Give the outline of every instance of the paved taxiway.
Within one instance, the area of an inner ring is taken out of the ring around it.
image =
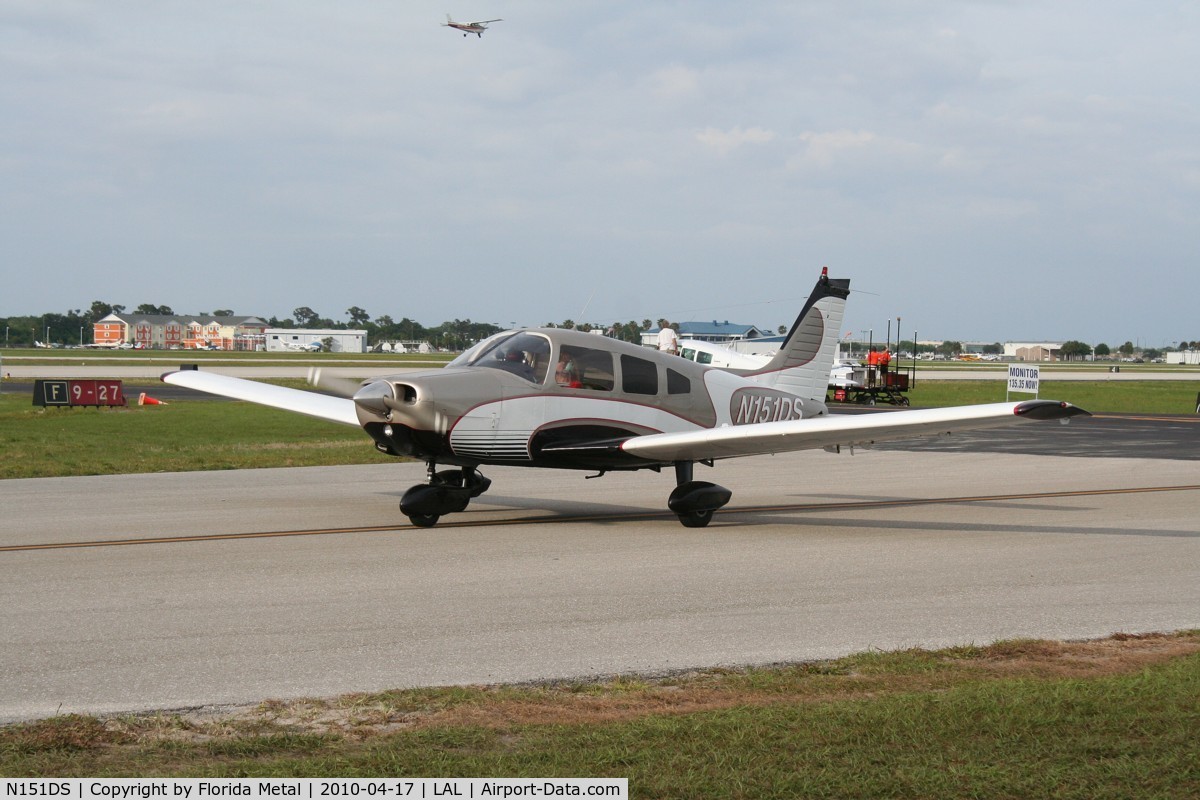
[[[734,502],[706,529],[685,529],[662,510],[673,479],[667,474],[615,474],[587,481],[582,473],[496,468],[485,470],[495,485],[468,510],[429,530],[408,527],[396,508],[402,489],[424,477],[421,464],[1,481],[0,493],[0,721],[67,713],[186,707],[421,685],[528,680],[830,657],[866,649],[976,642],[1024,636],[1064,638],[1200,627],[1200,466],[1195,459],[1063,457],[912,449],[837,456],[815,452],[729,461],[697,474],[733,488]]]

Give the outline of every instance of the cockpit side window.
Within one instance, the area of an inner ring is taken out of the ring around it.
[[[627,355],[620,356],[622,375],[622,388],[624,392],[632,394],[657,395],[658,391],[658,373],[656,364],[651,361]]]
[[[549,370],[551,346],[548,339],[540,335],[524,332],[499,336],[485,342],[451,362],[452,366],[484,367],[503,370],[534,383],[543,383]]]
[[[668,394],[672,395],[679,394],[688,394],[691,390],[691,384],[689,379],[680,373],[672,369],[667,369],[667,380]]]
[[[560,386],[571,388],[579,388],[600,391],[611,391],[615,384],[613,359],[610,351],[577,346],[563,345],[560,350],[559,358],[555,370],[555,383]]]

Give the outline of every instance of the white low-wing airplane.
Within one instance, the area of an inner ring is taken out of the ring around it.
[[[419,458],[428,464],[428,482],[409,488],[399,506],[415,525],[432,526],[443,515],[463,510],[492,483],[477,471],[480,465],[511,465],[596,471],[674,468],[677,484],[666,503],[686,527],[703,527],[731,497],[730,489],[692,478],[696,461],[711,467],[717,459],[818,448],[830,450],[868,446],[877,441],[936,435],[1034,420],[1067,419],[1087,412],[1062,401],[1038,400],[860,415],[829,416],[824,399],[850,281],[829,278],[825,269],[778,353],[756,372],[738,375],[629,343],[568,329],[524,329],[501,332],[469,349],[445,367],[362,381],[352,397],[336,397],[194,370],[166,373],[164,382],[362,427],[382,453]]]
[[[774,354],[751,354],[741,353],[719,344],[702,340],[684,339],[679,342],[679,355],[684,358],[717,368],[724,369],[739,374],[747,374],[760,371],[771,359]],[[853,378],[854,365],[846,362],[837,362],[832,365],[829,386],[842,388],[857,387],[863,385]]]
[[[474,33],[480,38],[490,23],[501,21],[503,19],[495,19],[471,22],[455,22],[452,18],[450,14],[447,14],[447,22],[442,25],[444,27],[450,27],[463,32],[464,37],[470,33]]]

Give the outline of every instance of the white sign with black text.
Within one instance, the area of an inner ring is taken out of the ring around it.
[[[1008,369],[1008,393],[1014,392],[1031,393],[1037,395],[1039,391],[1040,371],[1040,366],[1030,366],[1011,364]]]

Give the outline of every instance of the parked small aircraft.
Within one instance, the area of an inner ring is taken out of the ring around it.
[[[299,343],[285,342],[284,345],[287,349],[292,350],[308,352],[320,352],[323,346],[320,341],[312,341],[305,343]]]
[[[759,371],[768,364],[775,353],[754,354],[742,353],[717,343],[692,339],[684,339],[679,342],[679,355],[686,359],[739,374],[749,374]],[[835,388],[859,387],[863,384],[853,378],[855,363],[838,360],[832,366],[828,386]]]
[[[419,458],[427,463],[428,481],[409,488],[399,509],[417,526],[433,526],[441,516],[462,510],[492,484],[477,470],[480,465],[512,465],[598,471],[673,468],[677,484],[666,504],[686,527],[703,527],[731,497],[731,490],[693,477],[696,462],[712,466],[717,459],[818,448],[839,452],[885,440],[937,435],[1031,420],[1066,419],[1088,412],[1064,402],[1040,400],[831,417],[824,401],[850,281],[829,278],[825,269],[777,354],[758,371],[741,376],[637,345],[568,329],[520,329],[501,332],[471,347],[443,369],[424,370],[363,381],[350,397],[337,397],[194,370],[166,373],[164,382],[362,427],[382,453]]]
[[[442,25],[444,27],[450,27],[463,32],[464,38],[470,33],[475,33],[480,39],[483,32],[487,30],[488,24],[498,21],[502,21],[502,19],[495,19],[471,22],[454,22],[450,14],[447,14],[447,22]]]

